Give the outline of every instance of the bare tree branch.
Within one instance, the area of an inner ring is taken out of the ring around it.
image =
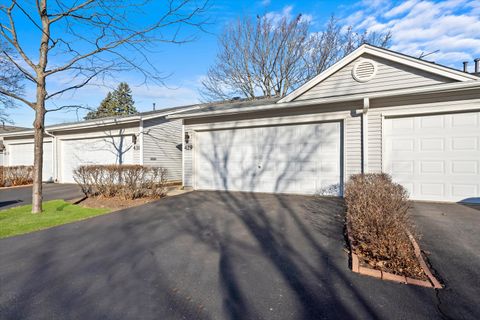
[[[1,87],[0,88],[0,94],[2,94],[6,96],[20,101],[24,103],[33,109],[35,109],[35,103],[28,100],[16,94],[5,89]]]
[[[16,1],[14,0],[9,7],[0,9],[7,15],[10,24],[10,28],[8,28],[4,25],[0,23],[0,33],[4,38],[7,42],[11,44],[26,63],[33,69],[37,68],[36,67],[32,60],[28,57],[19,43],[18,36],[16,29],[15,20],[13,19],[12,12],[16,5]],[[5,29],[11,34],[11,37],[6,34]]]
[[[0,53],[23,79],[34,83],[35,99],[31,102],[14,86],[12,81],[4,81],[0,73],[0,102],[10,102],[11,98],[23,102],[35,110],[34,133],[34,174],[32,212],[36,213],[41,212],[42,191],[43,138],[45,130],[45,113],[64,110],[71,106],[66,105],[58,108],[46,108],[46,102],[67,92],[80,89],[117,72],[132,71],[138,72],[144,76],[144,82],[148,79],[163,84],[163,78],[145,53],[151,43],[164,43],[175,44],[184,43],[195,38],[182,33],[185,27],[203,30],[204,21],[201,17],[208,8],[209,0],[170,0],[162,1],[162,6],[157,6],[158,2],[151,0],[132,0],[128,1],[108,0],[39,0],[31,1],[5,0],[9,5],[0,4],[0,35],[24,61],[28,67],[18,62],[6,51]],[[29,56],[22,47],[16,27],[17,19],[30,24],[31,29],[40,31],[37,57]],[[51,81],[60,75],[73,79],[49,94],[47,90]],[[154,3],[158,14],[156,19],[137,19],[150,9]]]
[[[316,33],[309,33],[310,23],[300,15],[291,20],[286,17],[276,19],[266,16],[259,16],[254,20],[246,17],[228,25],[218,41],[219,49],[215,63],[208,71],[206,79],[202,83],[203,87],[200,92],[204,99],[208,101],[229,99],[237,95],[245,98],[254,99],[260,97],[283,97],[308,80],[326,69],[365,42],[387,47],[392,35],[388,32],[384,34],[366,33],[357,33],[351,28],[347,28],[347,32],[341,32],[343,28],[336,18],[332,16],[324,31]]]

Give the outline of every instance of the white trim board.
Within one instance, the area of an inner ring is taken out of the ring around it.
[[[340,121],[350,117],[350,110],[346,111],[334,112],[293,116],[275,117],[257,119],[233,121],[229,121],[209,123],[186,125],[188,130],[203,131],[226,129],[230,129],[252,127],[267,126],[292,125],[306,123],[319,122]]]

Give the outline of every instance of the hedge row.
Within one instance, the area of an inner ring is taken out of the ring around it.
[[[119,195],[127,199],[133,199],[145,197],[153,197],[157,198],[162,197],[166,194],[167,172],[166,168],[154,167],[150,167],[139,165],[83,165],[74,170],[74,178],[81,188],[83,193],[87,196],[98,196],[111,197]]]
[[[13,186],[25,185],[33,183],[33,166],[0,166],[0,187]]]

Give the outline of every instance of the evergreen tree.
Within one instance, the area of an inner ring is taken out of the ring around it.
[[[114,109],[117,115],[128,115],[138,113],[134,105],[134,101],[132,97],[132,92],[129,86],[126,82],[122,82],[113,93],[113,98],[115,105]]]
[[[85,116],[84,120],[102,118],[111,116],[128,115],[137,113],[134,103],[131,90],[128,84],[123,81],[113,92],[109,92],[100,105],[96,110],[91,111]]]
[[[104,117],[113,116],[117,115],[115,113],[114,105],[113,96],[111,92],[108,92],[107,96],[103,99],[99,107],[95,110],[90,111],[85,117],[84,120],[102,118]]]

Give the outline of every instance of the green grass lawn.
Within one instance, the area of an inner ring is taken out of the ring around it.
[[[28,233],[30,232],[85,219],[107,213],[111,210],[103,208],[87,208],[76,205],[60,200],[55,200],[42,203],[44,212],[40,214],[31,214],[32,205],[26,205],[0,211],[0,238],[4,238],[16,235]]]

